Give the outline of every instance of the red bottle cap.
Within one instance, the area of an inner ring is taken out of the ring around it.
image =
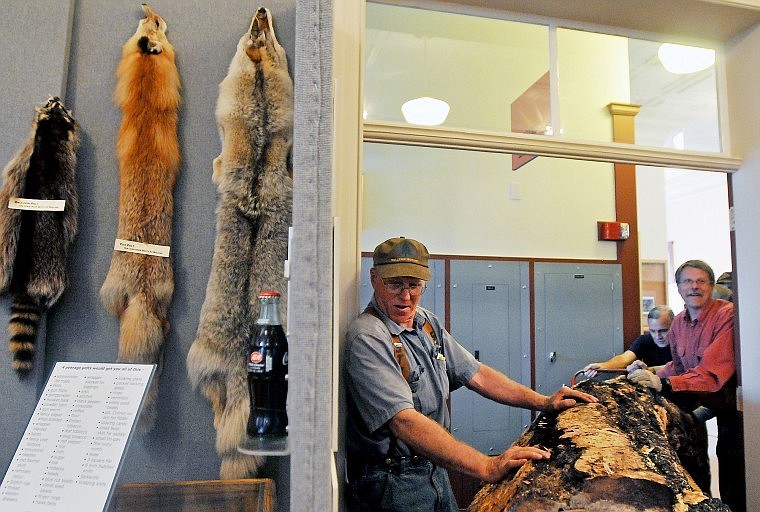
[[[261,298],[265,298],[280,297],[280,293],[276,291],[270,290],[264,290],[259,293],[258,297]]]

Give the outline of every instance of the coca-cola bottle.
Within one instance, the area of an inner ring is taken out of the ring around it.
[[[287,435],[288,418],[286,409],[288,364],[288,345],[286,336],[281,324],[279,308],[280,296],[279,292],[266,290],[259,293],[260,313],[251,338],[248,343],[247,371],[250,400],[250,415],[247,427],[248,435],[254,437],[274,437]]]

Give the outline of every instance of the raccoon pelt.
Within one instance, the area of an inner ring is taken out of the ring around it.
[[[8,331],[10,337],[9,348],[13,356],[13,369],[24,374],[32,369],[39,323],[44,312],[58,300],[67,284],[66,261],[68,251],[77,231],[78,198],[76,184],[76,153],[79,143],[77,123],[58,97],[51,97],[44,106],[36,108],[29,137],[25,145],[3,171],[4,180],[0,195],[0,292],[12,294],[11,314]],[[64,201],[64,211],[42,211],[11,209],[8,202],[13,198]]]
[[[180,153],[177,135],[177,123],[180,100],[180,78],[175,62],[175,50],[166,38],[166,22],[143,3],[145,18],[139,22],[136,32],[123,46],[122,57],[117,69],[115,101],[123,113],[116,146],[119,169],[120,184],[117,239],[170,247],[172,232],[173,190],[179,170]],[[156,418],[157,383],[161,368],[164,343],[169,330],[167,315],[174,288],[171,258],[114,250],[108,274],[100,290],[100,299],[106,309],[121,320],[117,362],[157,363],[158,370],[149,389],[139,423],[142,432],[152,429]]]
[[[230,479],[254,476],[262,460],[258,457],[243,455],[237,451],[238,445],[246,439],[246,427],[249,414],[249,397],[245,359],[245,343],[258,316],[258,293],[264,289],[277,290],[283,295],[281,317],[285,318],[287,284],[284,274],[284,262],[287,258],[288,231],[292,212],[292,181],[289,165],[293,123],[293,84],[288,71],[286,53],[276,39],[270,12],[263,7],[255,13],[248,31],[241,38],[225,79],[220,83],[216,114],[222,145],[221,154],[213,161],[213,180],[219,189],[215,249],[204,303],[201,310],[198,331],[187,358],[188,375],[193,385],[207,397],[213,409],[217,451],[221,457],[220,478]]]

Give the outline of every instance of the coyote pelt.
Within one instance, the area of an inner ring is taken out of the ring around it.
[[[287,285],[283,272],[292,208],[292,180],[289,170],[289,153],[292,145],[293,101],[293,85],[288,71],[285,51],[277,41],[268,9],[260,8],[254,16],[249,29],[240,40],[226,77],[220,84],[216,115],[222,142],[222,153],[213,161],[213,179],[219,190],[215,250],[196,337],[188,355],[187,364],[190,381],[209,399],[214,413],[214,425],[217,431],[216,448],[221,458],[220,476],[224,479],[254,476],[261,462],[260,458],[241,455],[236,448],[245,439],[249,408],[244,346],[259,313],[257,295],[263,289],[278,290],[282,295],[282,318],[286,318],[285,311]]]
[[[11,316],[8,328],[10,339],[9,348],[13,355],[13,368],[21,373],[32,369],[36,338],[40,320],[44,312],[57,301],[67,284],[66,267],[67,253],[77,231],[76,151],[79,143],[77,123],[58,97],[49,99],[45,106],[36,108],[30,135],[25,145],[3,171],[4,180],[0,195],[0,292],[12,294]],[[11,198],[65,201],[63,211],[38,211],[11,209],[7,207]]]
[[[122,58],[118,66],[115,101],[123,113],[116,146],[120,181],[118,228],[117,238],[134,242],[170,246],[172,232],[173,188],[179,171],[180,155],[177,133],[178,110],[180,103],[180,79],[175,63],[175,51],[165,36],[166,22],[143,3],[146,18],[140,20],[136,33],[123,45]],[[118,362],[158,363],[158,371],[153,380],[140,419],[142,431],[151,430],[156,418],[157,382],[160,373],[163,347],[169,328],[167,312],[174,288],[171,262],[169,258],[114,250],[109,271],[100,291],[100,298],[106,309],[120,320]]]

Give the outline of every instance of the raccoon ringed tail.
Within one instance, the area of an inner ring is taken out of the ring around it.
[[[144,432],[150,431],[154,425],[157,412],[157,383],[161,368],[160,362],[164,343],[165,329],[164,321],[156,315],[155,308],[151,307],[150,301],[143,293],[130,297],[128,303],[121,316],[118,362],[143,363],[150,364],[159,362],[159,366],[147,393],[139,421],[140,430]]]
[[[10,338],[9,349],[13,356],[13,369],[19,372],[27,372],[33,368],[33,363],[37,333],[42,313],[39,302],[26,295],[16,295],[13,300],[11,307],[11,315],[8,327],[8,331]]]

